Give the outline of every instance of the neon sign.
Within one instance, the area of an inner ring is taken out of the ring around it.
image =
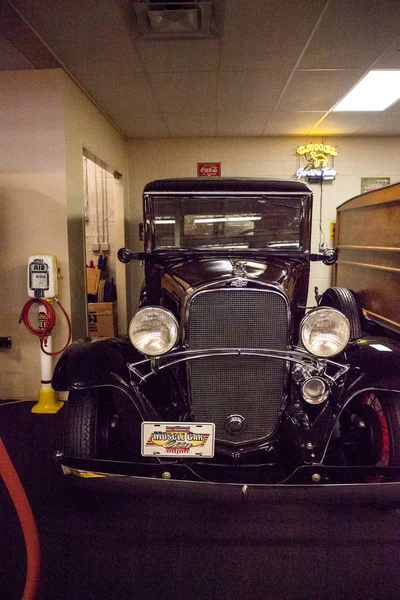
[[[299,180],[304,177],[308,180],[312,181],[313,180],[317,181],[322,179],[325,180],[334,180],[337,173],[335,169],[331,168],[312,169],[308,169],[308,167],[302,167],[297,170],[296,175]]]
[[[334,158],[338,153],[335,147],[328,144],[318,143],[310,143],[310,144],[297,147],[296,152],[297,156],[304,156],[307,162],[307,165],[298,169],[296,174],[298,179],[302,178],[302,177],[309,181],[328,180],[334,180],[336,176],[336,170],[332,167],[328,167],[329,157]]]

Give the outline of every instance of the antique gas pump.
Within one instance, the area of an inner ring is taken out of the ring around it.
[[[67,313],[58,298],[58,288],[59,270],[56,257],[52,255],[35,255],[28,258],[27,273],[27,292],[31,299],[25,304],[22,310],[20,319],[31,333],[39,337],[40,345],[41,379],[41,386],[38,401],[32,409],[32,413],[47,414],[54,414],[63,406],[62,402],[57,401],[54,391],[51,386],[52,372],[52,357],[63,352],[70,343],[71,335],[71,324]],[[52,351],[52,331],[56,323],[56,316],[53,303],[58,304],[68,323],[68,339],[62,350]],[[29,312],[33,305],[38,305],[38,327],[33,326],[29,319]]]

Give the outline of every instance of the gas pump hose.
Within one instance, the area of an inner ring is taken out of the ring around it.
[[[25,585],[22,600],[34,600],[36,596],[39,581],[40,565],[40,550],[38,534],[35,522],[29,502],[20,480],[1,438],[0,436],[0,474],[8,491],[18,516],[21,526],[25,542],[27,561]]]

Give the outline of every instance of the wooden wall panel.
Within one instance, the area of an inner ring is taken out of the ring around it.
[[[361,301],[363,309],[370,318],[400,332],[400,184],[396,184],[355,197],[337,208],[336,244],[339,251],[338,261],[334,269],[334,285],[346,287],[357,293]]]

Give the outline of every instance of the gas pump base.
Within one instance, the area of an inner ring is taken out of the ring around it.
[[[55,392],[53,389],[40,389],[39,394],[38,402],[32,408],[31,412],[35,414],[55,414],[61,409],[64,404],[63,402],[57,400]]]

